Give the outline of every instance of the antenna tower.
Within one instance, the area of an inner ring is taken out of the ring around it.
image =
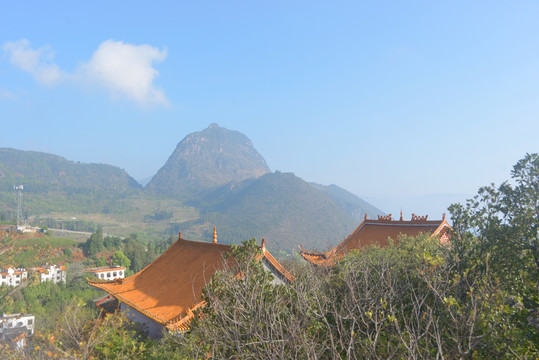
[[[17,185],[19,186],[14,186],[14,189],[18,191],[17,196],[17,226],[21,226],[23,221],[22,216],[22,203],[23,195],[22,191],[23,189],[23,185]]]

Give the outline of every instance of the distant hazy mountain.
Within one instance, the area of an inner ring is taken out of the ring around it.
[[[355,195],[342,188],[333,184],[328,186],[313,183],[309,183],[313,186],[330,197],[338,205],[343,209],[353,218],[360,221],[363,219],[365,212],[369,218],[375,218],[379,215],[386,215],[383,211],[379,209]]]
[[[145,177],[147,178],[137,179],[137,182],[144,187],[145,186],[151,181],[152,177]]]
[[[152,179],[144,189],[150,192],[184,197],[202,190],[235,181],[240,181],[251,178],[255,178],[265,174],[270,171],[263,157],[257,152],[248,138],[240,132],[230,130],[220,127],[215,123],[204,130],[187,135],[177,146],[175,150],[164,165]]]
[[[301,244],[310,248],[325,248],[340,241],[346,236],[360,223],[349,215],[326,194],[291,173],[267,173],[261,177],[239,183],[231,183],[214,190],[191,203],[204,211],[200,220],[190,225],[194,227],[206,221],[217,226],[219,242],[235,243],[255,237],[259,239],[266,237],[269,246],[274,249],[297,250],[297,245]]]
[[[109,165],[101,164],[73,162],[59,156],[45,153],[30,151],[24,151],[7,148],[0,148],[0,191],[12,191],[14,185],[23,184],[25,192],[41,193],[55,191],[64,191],[78,189],[110,190],[119,192],[123,192],[130,189],[141,189],[140,185],[122,169]]]

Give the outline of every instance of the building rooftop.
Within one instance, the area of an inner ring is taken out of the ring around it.
[[[300,254],[306,260],[316,265],[325,266],[332,266],[344,256],[353,250],[362,248],[370,245],[387,246],[390,238],[395,241],[401,235],[416,236],[422,233],[426,233],[432,236],[444,235],[450,227],[445,218],[445,213],[442,220],[428,220],[428,216],[417,216],[413,213],[411,220],[407,221],[403,219],[401,211],[401,216],[399,220],[393,220],[391,214],[387,216],[378,216],[378,219],[367,219],[367,215],[361,223],[350,235],[334,248],[326,252],[313,252],[305,251],[300,246]]]
[[[2,320],[17,319],[15,318],[34,316],[31,314],[25,314],[19,313],[7,314],[3,313],[2,316],[1,318],[0,316],[0,321]]]
[[[41,273],[44,273],[48,274],[51,268],[56,268],[60,270],[61,271],[66,271],[66,267],[64,265],[58,266],[60,265],[47,265],[43,267],[33,267],[29,269],[32,271],[37,271]]]
[[[111,271],[124,270],[127,268],[120,266],[107,266],[103,267],[98,267],[86,269],[86,271],[91,272],[102,272]]]
[[[233,259],[229,257],[225,259],[224,255],[230,250],[230,245],[216,243],[215,234],[213,243],[196,242],[183,239],[180,232],[178,240],[153,262],[141,271],[125,279],[117,279],[110,281],[99,281],[87,279],[90,285],[108,292],[121,302],[140,312],[149,318],[173,330],[186,330],[195,309],[203,305],[201,298],[203,288],[210,280],[216,271],[225,269]],[[263,246],[263,256],[285,279],[294,279],[271,255]]]

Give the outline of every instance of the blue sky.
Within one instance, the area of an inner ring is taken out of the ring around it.
[[[107,163],[121,167],[138,180],[151,176],[161,167],[184,136],[215,122],[224,127],[240,131],[251,139],[272,170],[290,171],[309,181],[340,186],[377,204],[389,212],[423,210],[437,214],[445,210],[431,197],[460,200],[464,195],[474,194],[479,186],[506,180],[513,165],[528,152],[539,152],[539,3],[535,1],[376,2],[344,1],[216,1],[194,2],[91,1],[9,2],[0,2],[0,96],[1,146],[53,153],[74,161]]]

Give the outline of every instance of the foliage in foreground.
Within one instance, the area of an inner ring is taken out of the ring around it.
[[[193,323],[191,332],[177,341],[187,358],[203,358],[209,354],[212,358],[273,359],[277,358],[328,359],[352,358],[357,359],[513,358],[516,354],[524,358],[537,356],[537,346],[533,339],[519,331],[519,325],[515,321],[525,310],[511,302],[497,282],[495,274],[478,271],[479,261],[464,270],[460,268],[453,248],[440,246],[436,240],[424,236],[416,238],[401,238],[397,245],[384,248],[373,247],[351,255],[331,270],[306,268],[291,285],[273,285],[271,276],[260,267],[254,250],[247,245],[243,250],[251,254],[241,269],[242,276],[236,276],[237,270],[219,274],[205,290],[205,298],[208,304]]]
[[[538,277],[539,181],[539,155],[532,154],[519,161],[512,173],[513,182],[480,189],[478,196],[467,204],[451,206],[454,231],[451,242],[445,245],[430,237],[401,238],[393,245],[384,248],[372,247],[351,254],[331,269],[305,266],[297,271],[295,281],[290,285],[275,284],[272,276],[264,271],[256,242],[252,240],[232,249],[235,262],[231,268],[215,275],[204,291],[205,306],[192,321],[190,332],[178,337],[169,334],[160,342],[141,340],[139,331],[124,325],[126,320],[116,317],[89,321],[77,315],[75,306],[70,307],[56,329],[57,338],[44,337],[29,353],[28,358],[46,358],[44,354],[65,358],[198,359],[516,359],[536,359],[539,355]]]

